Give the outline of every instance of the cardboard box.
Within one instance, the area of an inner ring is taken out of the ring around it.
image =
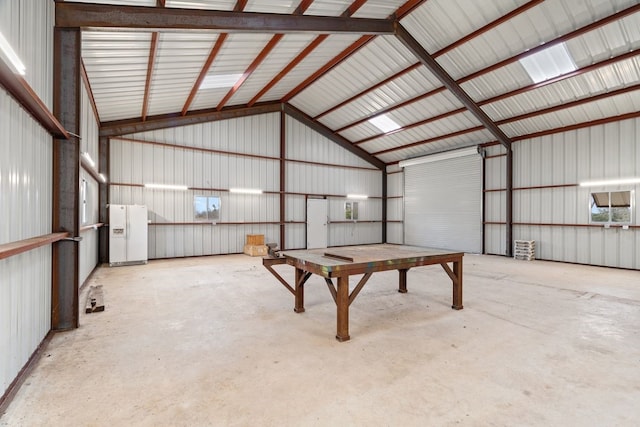
[[[249,234],[247,235],[246,236],[246,245],[250,245],[261,246],[265,244],[264,239],[264,235],[262,234]]]
[[[267,256],[268,252],[268,247],[265,245],[250,245],[248,244],[244,246],[244,251],[243,249],[244,254],[251,256]]]

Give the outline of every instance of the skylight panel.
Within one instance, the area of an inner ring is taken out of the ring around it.
[[[368,121],[381,131],[385,133],[393,131],[398,129],[402,127],[386,115],[382,115],[373,118]]]
[[[577,67],[567,49],[565,43],[560,43],[524,58],[519,61],[532,79],[535,84],[576,70]]]
[[[225,75],[207,75],[203,80],[199,88],[200,89],[230,88],[234,86],[237,81],[242,77],[242,74],[229,74]]]

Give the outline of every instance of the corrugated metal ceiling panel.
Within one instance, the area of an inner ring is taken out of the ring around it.
[[[244,33],[233,33],[228,36],[216,58],[209,70],[208,75],[220,75],[243,74],[256,57],[262,50],[272,36],[268,34]],[[190,110],[196,110],[216,107],[229,91],[232,87],[223,87],[225,88],[205,89],[199,90],[191,106]]]
[[[340,64],[316,82],[309,88],[296,97],[296,101],[308,106],[304,111],[313,116],[320,114],[335,105],[393,74],[412,64],[415,60],[411,54],[392,36],[376,38]]]
[[[414,98],[441,86],[440,81],[430,72],[423,66],[409,72],[377,89],[357,98],[350,103],[322,117],[320,121],[333,129],[338,129],[383,109],[399,104],[404,101]]]
[[[246,104],[257,94],[275,77],[282,71],[284,64],[290,63],[316,36],[309,34],[290,34],[282,38],[274,49],[268,55],[258,68],[240,88],[230,101],[233,104]],[[267,98],[259,100],[262,101],[267,100]]]
[[[374,18],[381,19],[386,18],[393,14],[401,6],[407,1],[405,0],[368,0],[360,9],[353,14],[353,17],[362,18]]]
[[[495,0],[488,2],[483,2],[464,0],[434,0],[426,2],[400,22],[422,45],[426,50],[432,54],[502,16],[526,2],[525,0],[516,1],[512,0]]]
[[[279,100],[292,90],[335,57],[337,53],[341,52],[358,39],[359,35],[348,35],[341,34],[328,37],[287,74],[273,87],[269,90],[261,100]],[[283,69],[289,64],[281,64]],[[308,47],[304,45],[304,50]]]
[[[151,33],[139,32],[118,32],[96,31],[90,32],[84,31],[82,35],[82,55],[96,104],[99,110],[101,120],[105,121],[131,117],[139,117],[141,113],[144,91]]]
[[[482,107],[494,120],[501,120],[518,115],[565,103],[630,85],[640,81],[640,51],[638,56],[609,66],[540,88],[490,104]]]
[[[500,126],[508,135],[513,136],[524,135],[546,130],[559,128],[572,125],[600,119],[604,117],[610,117],[640,111],[640,93],[637,91],[616,96],[594,102],[523,120]]]
[[[635,3],[634,0],[603,1],[599,0],[558,0],[554,1],[546,1],[536,6],[487,32],[476,37],[438,59],[442,66],[456,79],[460,78],[480,69],[485,68],[499,61],[527,51],[532,48],[551,41],[578,28],[611,15]],[[588,62],[589,58],[574,58],[578,64]],[[600,44],[594,42],[594,48]],[[613,26],[620,25],[614,22]],[[599,34],[598,38],[605,34]]]
[[[186,33],[166,32],[159,35],[156,57],[149,97],[148,114],[152,115],[177,112],[181,110],[182,106],[186,101],[208,55],[218,36],[218,34],[190,32]]]
[[[237,2],[237,0],[166,0],[165,7],[186,8],[204,9],[221,10],[225,10],[229,11],[232,10]]]
[[[447,119],[437,121],[426,125],[385,136],[379,137],[359,145],[359,146],[367,151],[372,153],[414,143],[418,141],[422,141],[448,135],[463,130],[473,128],[478,126],[475,118],[469,113],[457,115]]]
[[[440,114],[460,108],[462,106],[458,100],[449,91],[444,91],[425,100],[416,102],[402,108],[392,111],[388,115],[401,126],[406,126]],[[357,141],[380,133],[380,131],[367,122],[342,131],[341,135],[353,141]]]
[[[135,6],[156,6],[156,0],[64,0],[68,2],[85,3],[108,4],[116,5]]]

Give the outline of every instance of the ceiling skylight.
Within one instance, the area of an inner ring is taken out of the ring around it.
[[[233,87],[236,82],[242,77],[242,74],[229,74],[225,75],[206,75],[201,84],[199,89],[208,89],[225,88],[229,88]]]
[[[387,133],[398,129],[402,127],[386,115],[381,115],[370,119],[369,122],[379,129],[381,131]]]
[[[560,43],[524,58],[519,61],[531,77],[534,83],[541,82],[576,70],[577,68],[564,43]]]

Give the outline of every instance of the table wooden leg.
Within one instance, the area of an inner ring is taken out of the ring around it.
[[[463,309],[463,267],[462,258],[458,261],[453,261],[453,272],[457,280],[453,280],[453,303],[452,308],[458,310]]]
[[[294,311],[297,313],[301,313],[305,311],[304,304],[304,283],[303,278],[305,273],[303,270],[296,268],[295,273],[295,304]]]
[[[407,275],[408,269],[400,269],[398,270],[399,274],[399,287],[398,292],[403,293],[407,293]]]
[[[347,341],[350,339],[349,332],[349,276],[339,276],[337,282],[337,296],[336,300],[337,308],[337,330],[336,339],[341,342]]]

